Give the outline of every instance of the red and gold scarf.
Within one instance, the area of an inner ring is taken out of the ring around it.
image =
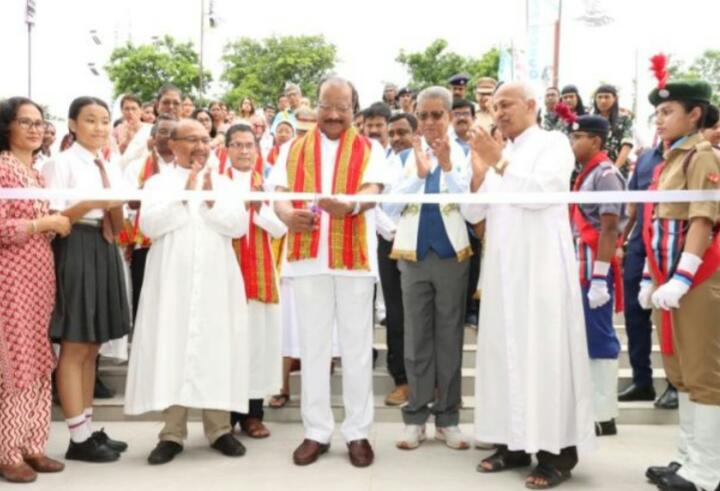
[[[337,218],[330,217],[329,229],[329,267],[333,269],[356,270],[369,270],[365,216],[361,214]],[[355,128],[351,127],[341,135],[335,163],[332,194],[356,194],[361,187],[362,179],[370,157],[371,147],[369,140],[360,134]],[[320,193],[322,188],[320,131],[315,129],[292,143],[287,162],[288,181],[289,189],[294,192]],[[288,232],[288,261],[296,261],[318,257],[320,230],[301,233]],[[294,208],[301,208],[305,206],[303,202],[293,202]]]

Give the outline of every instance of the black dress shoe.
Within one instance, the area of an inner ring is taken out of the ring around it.
[[[595,422],[595,428],[596,436],[606,436],[617,435],[617,429],[616,424],[614,419],[608,421],[602,422]]]
[[[81,443],[76,443],[71,440],[65,455],[66,460],[75,460],[96,463],[105,463],[119,460],[120,454],[107,446],[99,443],[92,437]]]
[[[642,386],[638,386],[633,383],[627,388],[625,390],[618,394],[618,401],[622,402],[643,401],[654,401],[656,397],[656,393],[652,385],[643,387]]]
[[[99,443],[107,446],[113,450],[119,453],[125,452],[129,445],[125,442],[111,439],[104,431],[104,428],[101,428],[101,430],[93,432],[92,437],[94,439]]]
[[[661,478],[657,484],[661,491],[698,491],[698,488],[691,482],[684,479],[676,473],[672,473]]]
[[[229,433],[226,433],[212,443],[211,447],[217,450],[226,456],[235,457],[243,456],[246,451],[244,445]]]
[[[677,462],[672,462],[667,466],[657,466],[649,467],[646,471],[646,476],[653,484],[659,485],[661,479],[671,474],[675,474],[681,468],[681,464]]]
[[[467,313],[465,319],[465,325],[468,325],[477,327],[478,323],[478,315],[474,313]]]
[[[169,441],[159,441],[148,457],[148,462],[152,465],[156,465],[168,463],[174,459],[174,457],[183,451],[183,446],[175,442]]]
[[[115,392],[104,384],[100,378],[96,377],[95,381],[93,398],[98,399],[109,399],[115,397]]]
[[[678,409],[679,404],[678,399],[677,389],[672,385],[668,385],[668,387],[665,391],[655,403],[655,407],[661,409]]]

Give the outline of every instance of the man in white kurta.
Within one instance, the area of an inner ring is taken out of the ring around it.
[[[244,448],[231,434],[229,410],[247,411],[248,382],[247,308],[243,281],[232,246],[232,238],[243,235],[247,226],[247,216],[243,202],[230,199],[220,199],[214,202],[194,200],[180,201],[161,195],[142,201],[141,231],[154,242],[147,259],[144,288],[141,295],[127,380],[125,412],[130,415],[162,410],[165,426],[160,434],[160,441],[149,457],[150,464],[167,463],[181,451],[186,434],[188,408],[202,408],[205,433],[212,446],[225,455],[237,456],[244,454]],[[209,137],[202,125],[192,120],[181,120],[173,131],[170,144],[176,157],[177,167],[172,171],[155,175],[146,182],[145,190],[161,193],[199,189],[232,190],[232,183],[224,176],[203,168],[209,152]]]
[[[581,297],[567,204],[545,205],[505,204],[500,205],[467,205],[466,216],[475,215],[471,222],[486,220],[486,240],[482,285],[483,297],[478,336],[475,427],[477,440],[499,444],[498,451],[479,465],[477,470],[487,472],[530,465],[530,453],[538,453],[539,464],[527,481],[539,486],[566,479],[577,462],[577,448],[594,445],[593,400]],[[541,130],[535,123],[536,103],[529,88],[517,83],[503,85],[494,96],[498,125],[510,142],[502,153],[498,144],[484,130],[475,130],[473,140],[471,191],[516,193],[566,191],[575,159],[567,138],[560,133]]]
[[[277,202],[275,208],[279,216],[288,227],[287,250],[282,268],[283,276],[292,279],[292,288],[298,310],[302,372],[301,410],[306,438],[292,456],[297,465],[309,465],[328,450],[334,427],[334,420],[330,402],[330,380],[331,340],[333,323],[337,322],[343,373],[343,397],[346,417],[342,427],[342,434],[348,445],[350,461],[355,466],[369,466],[374,455],[368,439],[373,418],[373,396],[372,388],[373,292],[377,274],[375,222],[371,203],[349,203],[330,198],[322,198],[312,207],[300,202]],[[377,194],[386,180],[384,154],[378,143],[367,139],[351,127],[352,111],[352,90],[347,81],[333,77],[321,85],[318,107],[318,128],[285,145],[267,182],[277,190],[310,192],[327,196],[335,194]]]
[[[285,236],[287,229],[274,212],[270,203],[255,203],[247,202],[248,215],[247,234],[235,239],[233,244],[243,276],[248,307],[248,339],[250,366],[249,377],[249,406],[247,412],[232,412],[231,423],[233,428],[237,423],[250,438],[267,438],[271,433],[263,423],[264,413],[263,404],[266,397],[278,392],[282,385],[281,318],[279,287],[270,239]],[[259,150],[251,127],[244,124],[235,124],[228,129],[225,135],[229,163],[227,169],[222,169],[239,193],[262,190],[262,161],[257,161]]]

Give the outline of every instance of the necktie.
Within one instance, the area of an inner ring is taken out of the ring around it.
[[[114,236],[111,223],[110,212],[106,209],[103,213],[102,226],[102,234],[104,239],[109,243],[114,243]],[[107,189],[110,188],[110,182],[105,168],[103,162],[99,159],[95,159],[94,162],[98,167],[101,177],[103,188]]]

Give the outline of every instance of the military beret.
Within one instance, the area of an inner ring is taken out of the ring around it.
[[[649,101],[654,107],[664,102],[671,101],[686,101],[710,103],[712,95],[712,88],[707,82],[699,80],[669,81],[663,88],[654,88],[649,95]]]
[[[577,118],[577,120],[572,124],[571,129],[572,132],[582,132],[591,133],[603,136],[607,135],[610,129],[609,123],[607,119],[601,116],[595,115],[585,115]]]
[[[404,87],[400,89],[397,95],[400,97],[404,95],[412,95],[412,91],[408,88],[406,87]]]
[[[466,86],[470,78],[469,74],[464,73],[456,74],[449,78],[448,84],[452,86]]]

